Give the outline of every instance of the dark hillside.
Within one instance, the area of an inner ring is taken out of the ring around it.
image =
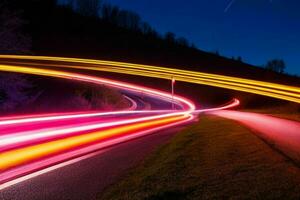
[[[26,22],[25,30],[32,36],[32,52],[36,55],[43,55],[64,56],[112,60],[163,66],[180,68],[198,71],[229,75],[286,84],[300,85],[299,78],[277,73],[247,64],[240,61],[226,58],[215,54],[202,51],[189,44],[184,38],[177,38],[170,33],[164,37],[161,36],[147,24],[143,23],[138,17],[135,21],[130,17],[119,17],[114,20],[114,13],[118,13],[127,12],[116,7],[109,7],[111,13],[107,17],[87,16],[75,11],[69,6],[56,5],[55,0],[31,0],[27,1],[11,0],[8,2],[13,9],[22,10],[23,16]],[[125,25],[119,24],[125,19],[138,23],[137,27],[133,28],[127,24]],[[130,16],[136,17],[135,13],[128,12]]]

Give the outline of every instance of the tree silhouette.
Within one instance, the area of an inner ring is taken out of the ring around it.
[[[215,55],[220,56],[219,50],[216,50],[214,53]]]
[[[73,9],[75,5],[75,0],[66,0],[66,3],[64,4],[68,5],[66,6]]]
[[[238,56],[237,59],[238,62],[243,62],[242,57],[240,56]]]
[[[169,43],[175,43],[175,34],[171,32],[167,32],[165,35],[165,40]]]
[[[146,24],[141,21],[141,17],[136,13],[131,11],[123,10],[116,6],[113,6],[109,4],[104,4],[102,7],[100,14],[101,19],[108,22],[121,27],[126,28],[130,30],[137,31],[146,31],[150,31],[150,25]]]
[[[189,43],[187,39],[183,37],[179,37],[177,40],[177,43],[182,46],[188,47],[189,45]]]
[[[283,73],[286,67],[285,62],[281,59],[274,59],[269,61],[268,61],[266,65],[266,69],[280,73]]]
[[[150,34],[154,31],[150,25],[146,22],[142,22],[141,25],[141,29],[144,34]]]
[[[76,7],[78,12],[83,15],[86,16],[98,17],[99,13],[100,5],[100,1],[98,0],[76,0]],[[72,1],[71,2],[72,4]]]
[[[113,24],[118,25],[120,20],[119,21],[120,12],[120,8],[116,6],[113,6],[109,4],[104,4],[102,7],[100,17],[101,15],[101,18],[105,21]]]
[[[127,28],[129,28],[129,29],[137,31],[140,30],[141,19],[139,15],[138,14],[133,12],[127,11],[127,21],[128,23]]]

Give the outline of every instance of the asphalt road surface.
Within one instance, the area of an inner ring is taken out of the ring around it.
[[[12,186],[5,189],[0,192],[0,200],[54,200],[69,200],[96,199],[106,187],[115,182],[121,177],[124,176],[129,169],[137,165],[143,158],[154,150],[158,146],[166,142],[177,132],[180,127],[170,130],[152,134],[129,142],[123,143],[108,149],[103,152],[99,152],[99,154],[90,158],[36,177]]]

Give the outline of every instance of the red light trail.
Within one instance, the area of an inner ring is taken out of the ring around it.
[[[103,149],[110,146],[142,136],[166,128],[189,122],[193,120],[195,112],[201,112],[201,110],[196,110],[194,104],[190,101],[182,97],[157,90],[118,81],[69,72],[31,67],[5,65],[5,71],[8,71],[69,79],[86,82],[93,84],[103,84],[127,91],[139,93],[142,91],[144,95],[163,101],[176,104],[181,109],[177,110],[132,110],[109,112],[103,112],[63,113],[6,117],[0,118],[0,183],[7,186],[8,182],[15,182],[18,177],[33,173],[74,158],[83,156],[96,150]],[[235,100],[227,106],[215,109],[222,109],[238,105],[238,101]],[[136,109],[136,103],[129,99]]]
[[[143,95],[178,106],[178,110],[137,110],[137,103],[129,97],[125,97],[133,104],[128,110],[109,112],[95,112],[59,113],[6,117],[0,118],[0,190],[19,182],[54,169],[82,159],[93,152],[152,133],[159,130],[176,126],[192,121],[197,113],[204,112],[222,113],[220,110],[228,109],[239,105],[239,100],[235,99],[227,105],[209,109],[197,110],[191,101],[180,96],[150,88],[123,82],[76,73],[62,71],[62,69],[90,70],[105,71],[168,79],[173,76],[172,81],[183,81],[191,83],[202,84],[253,93],[300,103],[300,89],[296,87],[237,78],[180,70],[149,66],[124,63],[66,58],[22,56],[0,56],[4,64],[0,64],[0,71],[5,71],[68,79],[96,84],[105,85],[138,94],[143,93]],[[260,120],[264,122],[263,118],[250,117],[254,120]],[[240,115],[236,118],[247,120]],[[257,127],[263,127],[262,123]]]

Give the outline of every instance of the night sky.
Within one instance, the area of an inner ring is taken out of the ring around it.
[[[300,74],[300,1],[298,0],[184,0],[106,0],[114,5],[118,5],[122,8],[134,11],[140,14],[143,19],[151,24],[156,30],[162,34],[168,31],[174,32],[176,35],[185,37],[199,48],[208,51],[214,51],[218,50],[220,54],[229,57],[236,56],[241,56],[245,62],[260,66],[265,64],[269,59],[278,58],[285,60],[287,67],[286,71],[291,74]]]

